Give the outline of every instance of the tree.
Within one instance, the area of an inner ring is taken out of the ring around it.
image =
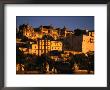
[[[55,39],[51,36],[49,35],[48,35],[43,35],[42,39],[53,40]]]
[[[21,64],[24,64],[24,55],[23,57],[24,54],[22,50],[21,52],[17,46],[16,51],[16,63],[19,63],[20,65],[20,70],[21,72],[22,68]]]
[[[23,36],[21,41],[24,42],[28,41],[28,37],[24,36]]]
[[[18,46],[16,49],[16,59],[17,63],[23,63],[22,58],[23,60],[23,53],[24,55],[23,51],[19,50]]]

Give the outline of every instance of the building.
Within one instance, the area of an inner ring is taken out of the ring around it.
[[[51,33],[51,31],[52,27],[50,26],[45,26],[41,25],[40,27],[40,31],[45,34],[47,34]]]
[[[32,54],[39,55],[44,54],[45,52],[45,54],[49,52],[50,51],[58,50],[56,51],[62,51],[62,42],[61,41],[57,41],[43,40],[39,40],[36,44],[32,44]]]
[[[22,29],[23,33],[22,31],[24,37],[25,36],[29,38],[27,39],[31,39],[35,40],[39,38],[42,38],[43,36],[42,32],[41,34],[39,30],[36,31],[36,28],[31,27],[33,26],[27,25],[22,25]],[[37,29],[38,29],[38,28],[37,27]]]
[[[69,36],[74,34],[74,32],[72,31],[67,31],[66,34],[66,36]]]
[[[42,24],[39,28],[34,28],[31,26],[27,24],[28,25],[22,24],[24,25],[21,25],[19,29],[21,30],[17,30],[17,32],[22,31],[23,36],[29,37],[27,38],[30,39],[37,40],[38,38],[42,39],[44,35],[49,35],[50,36],[55,40],[59,39],[59,37],[65,37],[73,34],[73,31],[70,31],[65,27],[65,25],[63,29],[57,28],[52,27],[51,25],[47,26],[43,26]]]
[[[49,50],[50,52],[50,40],[45,40],[47,41],[41,40],[37,40],[39,41],[35,44],[32,44],[32,54],[39,55],[46,53],[48,53]]]
[[[90,35],[83,35],[82,50],[82,52],[85,53],[90,51],[94,51],[94,32],[91,31],[87,33]]]
[[[76,53],[77,52],[78,53],[79,52],[86,53],[90,51],[94,51],[94,32],[93,31],[89,31],[87,34],[77,35],[72,35],[65,38],[63,48],[64,51],[69,51],[70,53],[70,50],[72,54],[73,52]]]
[[[48,35],[52,36],[55,40],[58,39],[59,35],[59,33],[57,29],[52,27],[51,25],[49,26],[42,26],[41,24],[40,28],[40,32],[41,31],[43,35]]]
[[[60,30],[59,29],[60,33],[59,36],[64,38],[65,37],[69,36],[75,33],[72,31],[71,31],[64,26],[64,28]]]
[[[61,41],[51,41],[51,51],[57,50],[58,51],[62,51],[62,47],[63,45]]]
[[[31,26],[27,25],[26,24],[24,28],[23,26],[23,36],[25,36],[31,39],[33,37],[34,33],[34,28]]]
[[[60,33],[60,37],[66,37],[67,29],[64,25],[64,27],[65,28],[61,29]]]

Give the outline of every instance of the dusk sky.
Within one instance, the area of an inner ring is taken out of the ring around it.
[[[17,27],[20,25],[24,24],[28,24],[34,27],[35,28],[37,28],[41,25],[46,25],[44,26],[52,25],[53,27],[62,28],[65,26],[69,29],[72,30],[79,28],[79,29],[83,29],[94,30],[94,16],[17,16],[16,19],[16,23]]]

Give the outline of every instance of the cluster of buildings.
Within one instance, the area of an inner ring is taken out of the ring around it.
[[[39,55],[39,56],[45,53],[45,54],[51,51],[57,51],[62,52],[62,51],[67,54],[70,53],[76,54],[81,53],[86,53],[90,51],[94,51],[94,31],[83,30],[77,29],[73,31],[68,30],[66,27],[62,28],[63,29],[57,28],[55,28],[50,25],[51,26],[42,26],[42,25],[38,28],[33,28],[32,26],[23,24],[24,25],[20,25],[18,29],[17,27],[17,36],[21,35],[21,33],[23,37],[27,37],[27,38],[32,40],[30,41],[22,41],[22,38],[18,37],[16,37],[16,43],[20,50],[24,52],[24,54],[32,54]],[[27,44],[29,45],[24,45]],[[29,47],[24,47],[27,46]]]
[[[64,28],[63,29],[57,28],[52,27],[51,25],[49,26],[42,26],[42,25],[38,28],[34,28],[31,26],[23,24],[24,25],[19,26],[23,28],[19,30],[18,28],[17,30],[18,32],[22,32],[23,29],[23,35],[31,39],[36,40],[39,38],[40,38],[41,40],[44,35],[48,35],[54,38],[54,40],[58,40],[57,39],[62,37],[62,38],[67,36],[73,34],[73,31],[66,30],[68,29],[64,26]]]

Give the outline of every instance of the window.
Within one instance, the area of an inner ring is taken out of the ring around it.
[[[90,43],[94,43],[94,39],[92,38],[90,38]]]
[[[40,51],[43,53],[43,50]]]

